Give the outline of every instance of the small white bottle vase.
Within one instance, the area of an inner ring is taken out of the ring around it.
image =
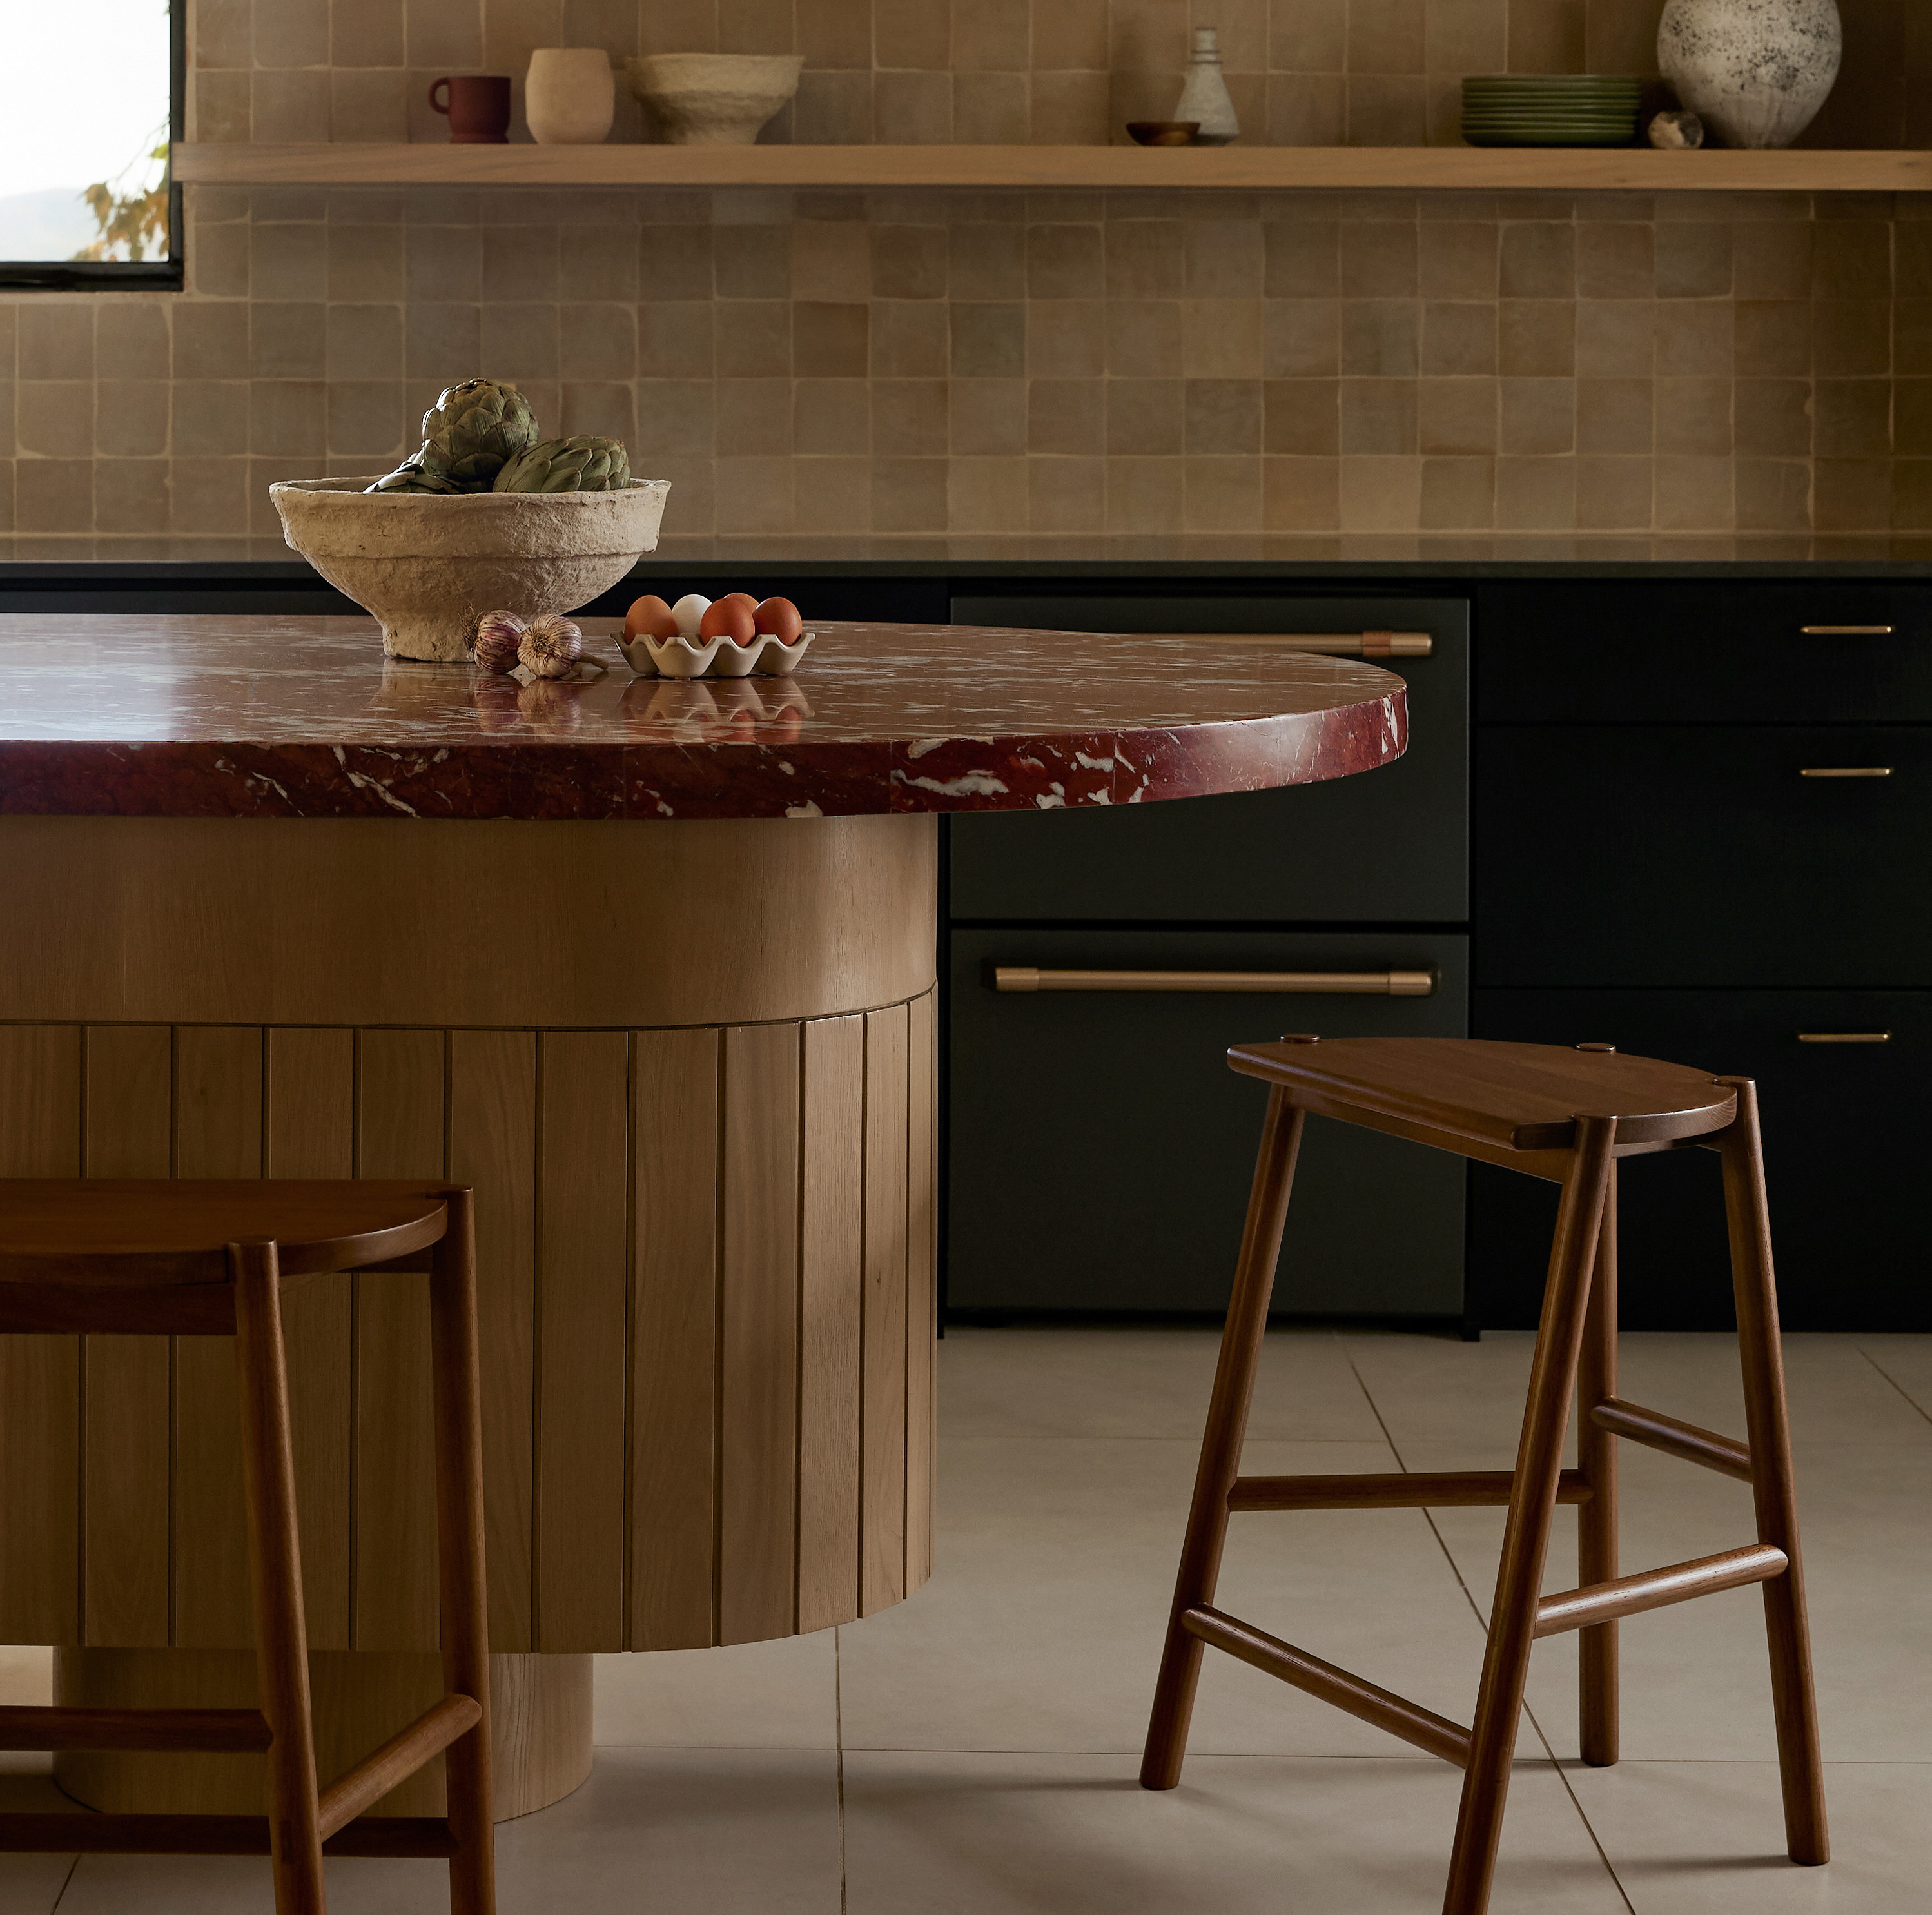
[[[526,116],[532,140],[539,144],[600,143],[611,130],[614,113],[614,80],[608,53],[601,49],[540,49],[532,53],[524,89]]]
[[[1223,77],[1216,28],[1195,29],[1192,60],[1173,118],[1178,122],[1198,122],[1197,145],[1220,146],[1238,138],[1240,127]]]

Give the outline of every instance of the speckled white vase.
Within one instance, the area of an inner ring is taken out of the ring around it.
[[[1787,147],[1812,121],[1832,89],[1841,62],[1844,32],[1835,0],[1670,0],[1659,25],[1659,68],[1684,106],[1695,112],[1732,148],[1757,149]]]

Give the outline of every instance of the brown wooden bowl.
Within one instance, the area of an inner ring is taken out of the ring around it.
[[[1201,128],[1199,122],[1137,121],[1126,123],[1126,130],[1136,143],[1144,146],[1182,146],[1192,144]]]

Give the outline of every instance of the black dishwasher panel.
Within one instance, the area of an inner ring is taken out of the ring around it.
[[[1840,580],[1496,581],[1479,588],[1482,639],[1477,680],[1479,722],[1895,722],[1932,719],[1932,596],[1923,587],[1844,578]]]
[[[1468,606],[1462,601],[1349,599],[958,596],[952,602],[955,623],[1068,630],[1242,634],[1343,633],[1378,629],[1430,633],[1432,656],[1386,662],[1408,683],[1410,749],[1396,764],[1334,782],[1108,810],[956,817],[951,822],[950,913],[955,920],[1257,923],[1460,922],[1468,917]]]
[[[1474,994],[1475,1035],[1539,1043],[1595,1042],[1758,1082],[1782,1317],[1786,1330],[1932,1331],[1932,1273],[1911,1193],[1924,1174],[1927,1127],[1916,1100],[1932,1062],[1932,992],[1706,990],[1483,990]],[[1630,1160],[1620,1168],[1620,1266],[1624,1324],[1646,1329],[1728,1329],[1733,1322],[1718,1160],[1711,1151],[1694,1149]],[[1486,1328],[1534,1327],[1555,1215],[1555,1187],[1477,1165],[1472,1177],[1470,1274],[1472,1312]]]
[[[1483,728],[1478,797],[1479,975],[1484,986],[1892,987],[1932,986],[1932,728],[1923,727],[1549,726]]]
[[[1440,933],[1304,934],[962,929],[951,938],[948,1311],[1217,1311],[1226,1307],[1258,1141],[1265,1092],[1226,1066],[1230,1044],[1295,1031],[1340,1035],[1464,1035],[1466,1031],[1466,938]],[[1461,1159],[1317,1118],[1309,1120],[1274,1304],[1277,1313],[1460,1318],[1462,1311],[1465,1171]],[[1007,995],[992,988],[997,965],[1112,971],[1435,971],[1438,988],[1428,997],[1099,992]]]

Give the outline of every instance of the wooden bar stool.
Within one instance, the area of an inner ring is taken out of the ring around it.
[[[1826,1862],[1828,1847],[1754,1085],[1590,1045],[1576,1049],[1469,1040],[1289,1038],[1232,1049],[1230,1065],[1271,1087],[1141,1774],[1144,1787],[1168,1789],[1178,1783],[1204,1645],[1210,1645],[1461,1766],[1466,1771],[1444,1915],[1481,1915],[1488,1903],[1531,1648],[1538,1637],[1580,1629],[1582,1759],[1599,1766],[1618,1760],[1616,1618],[1750,1582],[1762,1584],[1789,1853],[1800,1864]],[[1256,1478],[1237,1472],[1304,1117],[1310,1111],[1560,1183],[1562,1196],[1515,1470],[1492,1473]],[[1465,1728],[1212,1607],[1231,1511],[1496,1505],[1508,1511],[1473,1728]],[[1616,1165],[1618,1159],[1694,1145],[1721,1155],[1749,1438],[1745,1445],[1622,1400],[1616,1394]],[[1615,1441],[1620,1436],[1753,1484],[1757,1540],[1696,1561],[1618,1577]],[[1538,1599],[1555,1508],[1580,1505],[1580,1588]],[[1561,1468],[1572,1395],[1580,1387],[1579,1469]]]
[[[241,1395],[243,1464],[261,1707],[258,1709],[0,1708],[0,1748],[266,1753],[266,1815],[0,1814],[0,1851],[270,1854],[278,1915],[323,1915],[323,1853],[448,1857],[453,1915],[494,1915],[494,1901],[477,1321],[472,1194],[466,1189],[400,1182],[0,1181],[0,1332],[234,1336]],[[420,1268],[430,1248],[434,1413],[443,1697],[415,1721],[322,1789],[316,1773],[281,1309],[284,1291],[323,1272]],[[446,1754],[448,1813],[442,1817],[364,1817],[364,1811],[441,1751]]]

